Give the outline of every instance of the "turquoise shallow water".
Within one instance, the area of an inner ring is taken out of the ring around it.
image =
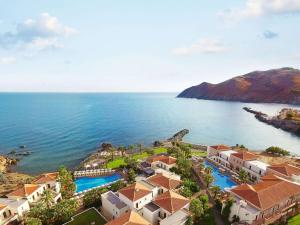
[[[32,173],[55,170],[62,164],[71,167],[75,166],[79,161],[97,148],[101,142],[107,141],[117,145],[122,144],[127,145],[135,143],[151,144],[154,140],[167,138],[179,130],[185,128],[190,129],[190,134],[184,139],[194,143],[207,144],[222,143],[232,145],[239,143],[253,149],[261,150],[271,145],[281,146],[293,152],[300,154],[300,138],[288,133],[264,124],[256,120],[253,115],[243,111],[242,107],[246,106],[269,113],[275,113],[288,105],[268,104],[250,104],[244,103],[200,100],[175,98],[175,93],[162,94],[158,93],[132,94],[113,94],[109,93],[97,94],[58,94],[2,93],[0,97],[0,153],[7,153],[17,146],[25,145],[35,153],[23,158],[19,163],[16,169],[23,172]]]

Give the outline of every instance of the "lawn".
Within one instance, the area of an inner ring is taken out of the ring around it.
[[[192,150],[191,154],[193,155],[191,156],[196,156],[203,157],[207,156],[207,152],[204,151]]]
[[[103,225],[107,223],[106,221],[99,213],[95,208],[90,208],[82,213],[78,214],[73,217],[72,218],[70,222],[64,224],[67,225]]]
[[[115,169],[116,168],[120,167],[122,165],[126,165],[125,161],[124,163],[124,158],[118,158],[111,161],[108,163],[107,164],[107,168]],[[148,157],[149,157],[147,153],[148,152],[141,152],[143,153],[138,153],[133,155],[132,157],[137,160],[142,160]],[[167,151],[167,149],[165,148],[159,147],[161,148],[154,148],[154,154],[166,153]]]
[[[300,223],[300,214],[297,215],[293,217],[288,220],[288,225],[299,225]]]

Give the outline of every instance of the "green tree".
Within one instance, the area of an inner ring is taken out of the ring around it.
[[[116,182],[111,185],[110,190],[114,192],[115,192],[124,187],[125,186],[124,182],[123,182],[119,180],[119,181]]]
[[[115,149],[116,148],[112,147],[107,150],[110,152],[110,156],[112,161],[114,160]]]
[[[213,170],[212,167],[208,166],[205,168],[205,172],[208,174],[211,174]]]
[[[209,185],[213,183],[214,179],[214,177],[210,174],[205,174],[204,179],[207,185],[207,187],[211,186]]]
[[[124,162],[126,163],[127,167],[127,168],[132,169],[135,171],[137,171],[137,168],[138,164],[137,160],[132,157],[125,157]]]
[[[53,191],[49,189],[46,189],[43,194],[41,198],[41,202],[42,202],[46,205],[47,209],[50,209],[53,204],[55,203],[54,199],[55,195]]]
[[[191,216],[188,216],[187,220],[184,225],[193,225],[193,223],[194,225],[193,220]]]
[[[204,210],[207,210],[209,207],[208,202],[209,204],[209,199],[208,195],[204,194],[201,194],[198,198],[201,202]]]
[[[228,222],[229,218],[231,211],[231,207],[233,204],[233,199],[230,198],[226,200],[225,205],[222,211],[222,215]]]
[[[26,218],[34,218],[38,219],[44,224],[51,224],[53,221],[52,217],[53,215],[52,211],[48,209],[47,208],[43,202],[38,202],[32,207],[31,208],[29,212],[27,213]]]
[[[128,172],[128,179],[129,183],[131,183],[135,182],[136,173],[135,172],[131,167]]]
[[[119,146],[118,150],[121,151],[122,157],[124,157],[124,153],[126,152],[126,147],[124,145],[120,145],[122,146]]]
[[[143,148],[143,144],[139,143],[136,145],[138,147],[140,154],[142,152]]]
[[[241,169],[239,172],[239,176],[238,176],[241,182],[243,183],[247,183],[249,180],[249,176],[247,172],[245,170]]]
[[[181,189],[180,194],[187,198],[190,198],[193,194],[191,190],[187,187],[185,187]]]
[[[221,192],[221,188],[218,186],[212,186],[210,189],[213,194],[213,198],[215,199],[217,195],[219,195]]]
[[[194,193],[198,192],[199,191],[199,187],[196,182],[195,182],[190,179],[184,179],[183,184],[183,186],[188,188]]]
[[[191,170],[192,166],[191,161],[187,159],[183,156],[182,155],[177,158],[177,168],[180,175],[182,175],[183,178],[189,178],[191,175]]]
[[[149,156],[153,156],[154,154],[155,153],[153,148],[146,148],[145,150],[148,155]]]
[[[108,191],[108,189],[104,188],[96,188],[98,189],[94,189],[90,191],[86,192],[83,198],[83,204],[85,207],[86,208],[93,207],[97,207],[101,206],[101,194],[102,194]]]
[[[42,221],[40,219],[36,218],[29,217],[25,219],[25,224],[28,225],[42,225]]]
[[[76,200],[72,199],[65,199],[53,206],[53,212],[54,224],[62,224],[66,222],[75,214],[78,209],[78,203]]]
[[[204,213],[203,205],[202,205],[201,201],[197,198],[195,199],[193,199],[190,204],[189,210],[194,214],[192,215],[196,218],[200,218]]]
[[[273,146],[272,146],[268,148],[264,151],[271,154],[274,154],[286,156],[290,155],[290,152],[279,147]]]
[[[61,168],[60,166],[59,172],[58,179],[61,185],[61,191],[62,197],[68,199],[72,197],[73,197],[76,187],[73,181],[73,179],[71,174],[63,165]]]

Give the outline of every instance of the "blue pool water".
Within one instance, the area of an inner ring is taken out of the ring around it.
[[[101,186],[111,182],[116,181],[122,178],[123,177],[119,174],[111,174],[113,175],[98,177],[81,177],[76,179],[75,181],[76,187],[76,191],[77,193],[82,191]]]
[[[224,174],[220,173],[217,167],[212,164],[205,161],[205,165],[206,167],[209,166],[213,169],[212,174],[215,179],[212,185],[217,186],[219,186],[223,191],[225,188],[229,188],[233,186],[238,185],[233,181],[232,181],[230,177]]]

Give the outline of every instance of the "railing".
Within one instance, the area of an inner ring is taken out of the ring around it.
[[[95,169],[93,170],[88,170],[74,171],[73,175],[74,175],[75,178],[79,177],[92,176],[104,175],[105,174],[115,172],[115,170],[109,169]]]

